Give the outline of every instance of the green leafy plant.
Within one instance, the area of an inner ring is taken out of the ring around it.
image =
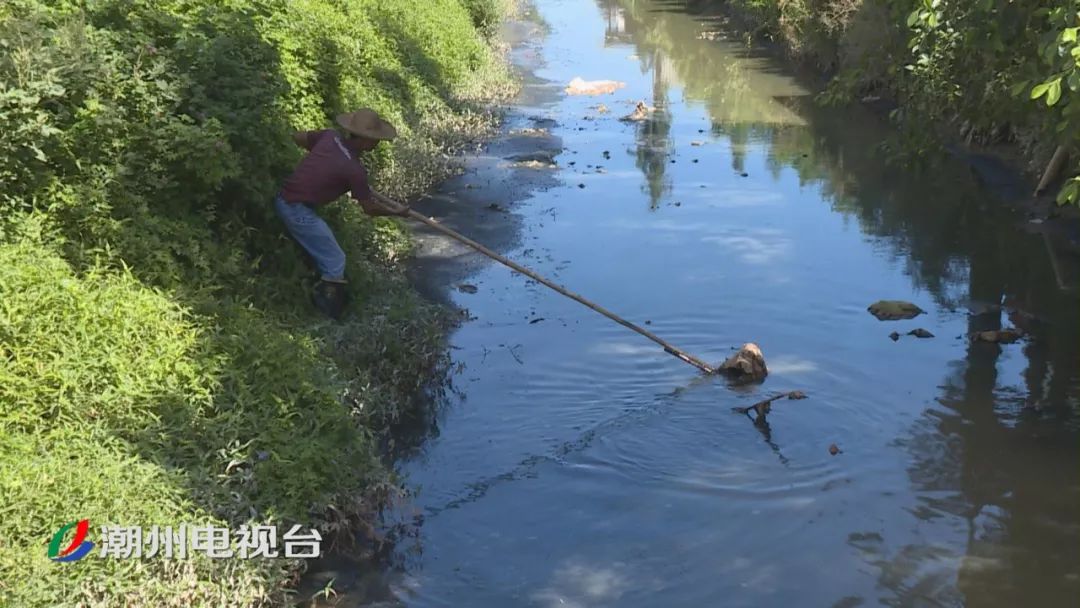
[[[1043,100],[1052,116],[1053,129],[1058,141],[1066,145],[1075,143],[1080,136],[1080,42],[1077,37],[1080,30],[1080,2],[1069,2],[1062,6],[1039,9],[1035,14],[1044,18],[1046,29],[1040,40],[1041,46],[1038,58],[1041,69],[1050,76],[1030,88],[1031,100]],[[1056,198],[1059,204],[1077,204],[1080,200],[1080,176],[1073,176],[1066,181]],[[1027,81],[1019,83],[1018,88],[1020,93],[1029,86]]]
[[[511,90],[513,83],[485,35],[499,5],[479,0],[253,0],[97,0],[7,0],[0,7],[0,264],[0,513],[0,606],[285,606],[285,585],[300,564],[284,561],[123,562],[91,559],[76,572],[50,564],[39,544],[76,513],[98,525],[297,523],[344,535],[375,513],[390,476],[379,460],[378,444],[391,424],[421,414],[418,399],[445,366],[442,317],[407,285],[399,263],[409,249],[409,237],[395,220],[363,216],[352,206],[331,206],[325,213],[347,252],[353,303],[346,322],[334,325],[316,316],[307,299],[311,276],[272,210],[272,196],[300,155],[289,136],[293,129],[326,128],[337,111],[372,106],[397,124],[402,137],[366,159],[377,188],[401,197],[418,192],[448,173],[444,154],[489,130],[495,116],[485,106]]]
[[[1076,0],[1017,2],[1011,0],[736,0],[735,4],[799,56],[812,58],[820,65],[837,71],[820,100],[839,104],[868,95],[889,97],[897,106],[891,117],[901,126],[900,137],[886,146],[889,156],[905,162],[924,160],[941,149],[941,142],[960,136],[970,142],[1012,142],[1028,157],[1031,171],[1041,171],[1059,145],[1075,154],[1079,137],[1076,96],[1080,91],[1078,36],[1080,25],[1080,3]],[[1080,164],[1076,164],[1057,197],[1059,203],[1080,203]]]

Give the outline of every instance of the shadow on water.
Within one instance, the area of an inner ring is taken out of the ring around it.
[[[1074,465],[1080,460],[1077,430],[1078,315],[1076,298],[1060,293],[1040,237],[1019,232],[1016,217],[991,193],[976,191],[972,197],[942,204],[932,196],[942,181],[906,181],[882,174],[878,187],[859,192],[861,184],[851,184],[853,195],[836,197],[836,208],[857,218],[866,233],[890,238],[897,256],[903,256],[913,282],[929,291],[942,307],[957,307],[968,312],[968,333],[1017,325],[1031,333],[1025,344],[1006,347],[973,341],[967,348],[965,359],[954,361],[943,381],[939,401],[945,409],[926,413],[927,428],[917,428],[908,442],[915,463],[909,472],[916,489],[925,493],[926,510],[918,515],[929,519],[946,513],[964,519],[969,539],[966,555],[948,557],[960,561],[957,589],[968,605],[1024,603],[1036,589],[1043,605],[1066,605],[1076,594],[1075,566],[1080,560],[1080,534],[1075,521],[1080,478]],[[1018,381],[1002,374],[1002,358],[1007,349],[1023,350],[1024,368]],[[856,175],[865,175],[851,145],[834,145],[834,156],[848,152]],[[945,175],[945,181],[969,178],[960,168]],[[944,505],[933,497],[945,492]]]

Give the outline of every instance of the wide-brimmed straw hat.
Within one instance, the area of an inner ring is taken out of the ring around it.
[[[339,114],[336,118],[336,122],[343,128],[352,134],[377,140],[392,140],[398,135],[394,126],[379,116],[377,112],[367,108],[363,108],[352,112]]]

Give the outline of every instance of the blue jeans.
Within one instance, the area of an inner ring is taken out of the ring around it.
[[[310,255],[314,260],[324,281],[344,282],[346,261],[345,254],[338,244],[330,228],[322,218],[318,216],[312,208],[304,204],[286,202],[279,194],[275,201],[275,207],[278,214],[284,222],[289,232]]]

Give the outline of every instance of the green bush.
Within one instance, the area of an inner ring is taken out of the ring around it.
[[[188,584],[208,600],[223,592],[211,584],[214,567],[209,561],[193,562],[186,573],[161,564],[88,559],[73,568],[59,569],[45,556],[44,543],[55,529],[71,519],[89,518],[95,526],[241,522],[253,515],[304,517],[312,489],[305,477],[314,476],[329,490],[338,475],[371,468],[361,435],[332,395],[333,385],[313,386],[321,379],[313,348],[297,349],[266,328],[262,344],[237,344],[204,330],[190,314],[163,295],[141,285],[131,274],[89,272],[80,278],[57,256],[39,245],[0,245],[0,467],[5,473],[0,479],[0,536],[0,604],[14,606],[59,605],[64,601],[137,598],[172,604]],[[242,604],[274,589],[268,565],[251,560],[225,572]],[[266,461],[229,467],[234,458],[243,458],[242,441],[272,454]],[[332,438],[317,435],[318,427],[334,426]],[[260,364],[247,369],[237,358],[260,359]],[[313,455],[304,446],[326,446],[327,452]],[[293,362],[307,350],[306,367]],[[342,473],[334,457],[348,463]],[[308,372],[302,383],[292,384],[304,372]]]
[[[1076,153],[1080,135],[1080,0],[1020,3],[994,1],[966,3],[925,0],[907,10],[905,24],[909,29],[911,55],[905,69],[905,96],[929,118],[961,120],[972,135],[1019,138],[1040,166],[1059,145]],[[1058,195],[1058,203],[1080,203],[1080,176],[1072,176]],[[1074,158],[1074,175],[1079,166]],[[917,85],[921,93],[913,93]]]
[[[331,324],[317,317],[307,301],[311,275],[271,209],[272,195],[301,154],[288,137],[293,129],[322,128],[338,112],[364,105],[375,108],[397,124],[402,137],[372,154],[367,163],[378,188],[397,196],[416,193],[446,173],[441,153],[483,133],[491,119],[483,104],[510,90],[508,75],[484,36],[498,17],[494,3],[462,0],[97,0],[8,0],[0,5],[0,255],[0,542],[0,606],[112,605],[201,606],[279,605],[296,563],[237,560],[180,562],[85,560],[66,568],[45,558],[45,542],[62,523],[84,517],[99,525],[302,523],[330,533],[356,525],[377,506],[366,496],[387,483],[377,448],[389,425],[409,414],[416,397],[435,378],[445,357],[439,314],[408,286],[398,265],[410,244],[397,221],[364,217],[354,206],[334,205],[325,212],[347,253],[353,301],[346,322]]]
[[[249,273],[250,265],[281,249],[269,201],[298,154],[288,136],[290,129],[322,127],[335,113],[361,106],[373,107],[391,119],[403,134],[402,147],[428,146],[435,122],[452,122],[470,114],[452,100],[466,98],[480,79],[496,86],[505,76],[493,68],[498,60],[473,28],[468,11],[454,0],[421,3],[368,1],[280,0],[238,3],[105,0],[91,4],[15,0],[0,26],[0,130],[9,135],[0,146],[0,198],[7,235],[17,230],[14,212],[45,211],[69,258],[82,265],[107,248],[106,260],[126,260],[140,278],[165,286],[203,282],[208,276],[233,281]],[[369,159],[376,183],[393,170],[393,156],[384,152]],[[427,181],[407,184],[413,190],[428,185]]]
[[[463,4],[468,10],[474,26],[486,35],[492,35],[500,22],[505,9],[504,4],[497,0],[463,0]]]

